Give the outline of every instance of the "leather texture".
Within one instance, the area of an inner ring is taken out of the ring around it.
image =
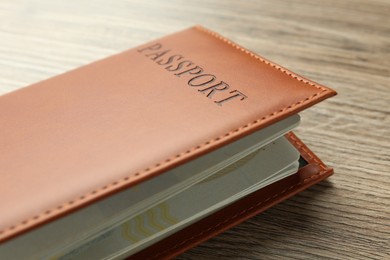
[[[128,260],[136,259],[155,260],[170,259],[178,255],[232,227],[266,210],[276,204],[317,183],[333,174],[333,169],[328,167],[294,134],[290,131],[286,136],[293,145],[300,151],[301,155],[308,163],[295,174],[270,185],[251,194],[207,217],[155,244],[128,258]]]
[[[197,26],[93,63],[0,97],[0,210],[2,214],[0,221],[0,241],[4,241],[109,195],[158,175],[169,169],[251,133],[290,115],[298,112],[336,93],[332,90],[295,74],[254,54],[223,37],[202,27]],[[205,79],[210,79],[209,83],[201,85]],[[178,61],[189,60],[180,66]],[[165,65],[173,55],[173,62]]]

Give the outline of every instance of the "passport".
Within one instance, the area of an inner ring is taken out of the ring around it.
[[[330,176],[333,172],[291,132],[300,122],[299,112],[325,99],[335,95],[335,91],[296,74],[238,45],[218,34],[200,26],[195,26],[7,94],[0,97],[0,188],[2,217],[0,221],[0,259],[169,259]]]

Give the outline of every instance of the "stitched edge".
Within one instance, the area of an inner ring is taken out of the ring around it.
[[[216,33],[199,26],[194,27],[200,31],[208,34],[245,53],[251,57],[264,63],[284,73],[297,80],[321,90],[319,92],[298,102],[263,117],[231,131],[221,136],[217,137],[195,147],[171,157],[143,170],[127,176],[121,179],[112,182],[74,199],[61,204],[58,206],[44,211],[32,217],[26,219],[16,224],[12,225],[0,230],[0,238],[5,237],[7,233],[13,232],[17,228],[28,225],[32,222],[36,222],[46,216],[52,215],[68,206],[69,207],[90,197],[97,197],[101,193],[110,188],[112,188],[121,184],[125,184],[159,167],[164,166],[173,161],[176,161],[183,156],[188,155],[211,144],[220,142],[229,137],[230,136],[238,134],[244,131],[245,129],[259,124],[267,119],[271,119],[281,113],[292,109],[292,108],[305,103],[315,98],[325,92],[330,92],[330,89],[320,86],[300,77],[281,67],[271,62],[266,60],[242,47],[232,42],[226,38]]]
[[[313,152],[309,150],[307,146],[298,138],[293,134],[290,132],[287,134],[289,139],[294,142],[294,143],[297,147],[298,150],[302,151],[303,154],[309,157],[309,161],[310,160],[314,162],[321,168],[324,170],[328,170],[329,169]]]
[[[194,27],[199,31],[203,32],[212,36],[224,42],[252,57],[280,71],[297,80],[306,84],[324,91],[328,91],[330,90],[313,82],[303,78],[296,74],[274,63],[269,61],[262,57],[233,42],[221,35],[215,32],[209,30],[203,27],[198,25]]]
[[[160,256],[162,256],[189,242],[196,239],[204,234],[214,230],[228,222],[237,218],[243,215],[249,211],[253,209],[261,206],[265,203],[278,197],[290,190],[295,188],[295,187],[299,186],[312,179],[315,179],[320,176],[326,173],[329,169],[320,161],[318,157],[316,157],[314,153],[307,148],[298,138],[296,138],[294,134],[288,133],[288,137],[296,144],[298,148],[302,153],[306,155],[314,162],[322,168],[322,171],[309,177],[304,179],[300,182],[289,187],[280,192],[261,201],[222,221],[211,227],[206,229],[191,237],[177,244],[166,250],[156,254],[146,260],[152,260],[156,259]]]

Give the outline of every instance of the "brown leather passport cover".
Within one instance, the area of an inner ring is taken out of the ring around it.
[[[176,33],[5,95],[0,98],[0,210],[2,214],[0,221],[0,241],[5,241],[103,198],[163,173],[169,169],[211,151],[298,112],[336,93],[332,90],[302,77],[243,48],[223,37],[200,26]],[[315,156],[307,152],[310,164],[297,174],[236,203],[244,207],[251,204],[251,197],[255,196],[258,202],[266,200],[238,217],[232,217],[213,228],[208,226],[202,234],[194,234],[194,238],[188,238],[163,255],[169,255],[176,250],[181,251],[248,216],[273,204],[327,176],[330,172]],[[304,145],[296,140],[296,145],[305,151]],[[294,135],[289,135],[291,140],[295,140]]]

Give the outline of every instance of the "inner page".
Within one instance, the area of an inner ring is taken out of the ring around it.
[[[299,153],[285,138],[282,137],[262,148],[257,150],[231,165],[176,195],[141,213],[112,228],[108,229],[96,236],[90,238],[71,248],[64,249],[60,254],[56,252],[57,256],[74,259],[100,258],[105,257],[109,259],[131,255],[208,215],[225,206],[251,193],[293,173],[297,172],[299,164]]]

